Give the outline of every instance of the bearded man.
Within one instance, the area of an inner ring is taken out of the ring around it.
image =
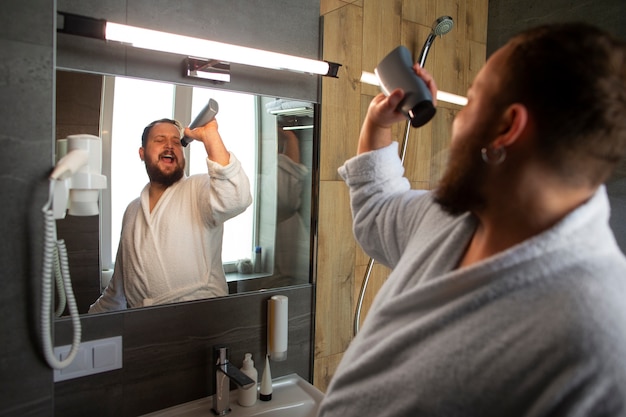
[[[344,354],[321,405],[320,416],[430,416],[497,417],[582,416],[626,416],[626,261],[609,226],[609,204],[604,184],[626,151],[626,43],[588,25],[571,23],[545,26],[524,31],[490,56],[468,90],[468,104],[458,112],[453,122],[449,165],[438,187],[432,192],[409,189],[390,128],[405,117],[395,109],[405,94],[399,90],[373,98],[362,126],[357,156],[347,161],[338,171],[349,186],[356,238],[366,253],[393,270],[375,298],[362,327]],[[435,83],[428,73],[417,66],[413,68],[437,96]]]
[[[249,181],[235,155],[226,149],[218,130],[216,119],[196,129],[182,128],[179,122],[169,119],[161,119],[151,123],[144,129],[139,156],[144,161],[150,182],[145,186],[139,198],[130,203],[124,214],[121,235],[112,279],[101,296],[88,310],[92,313],[222,296],[229,294],[221,257],[224,222],[244,211],[252,202]],[[202,142],[206,150],[208,173],[188,177],[184,175],[185,161],[181,142],[182,134]]]

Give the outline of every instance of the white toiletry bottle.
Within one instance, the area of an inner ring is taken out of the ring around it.
[[[258,373],[254,366],[251,353],[246,353],[244,357],[243,365],[241,371],[253,380],[256,383],[250,387],[246,389],[239,387],[238,390],[238,403],[242,406],[247,407],[252,406],[256,403],[257,399],[257,385]]]

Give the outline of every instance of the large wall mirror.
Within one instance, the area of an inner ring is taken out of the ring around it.
[[[222,257],[230,294],[310,283],[311,206],[316,104],[303,100],[271,97],[203,86],[183,85],[161,81],[58,69],[56,79],[56,146],[57,158],[63,155],[64,139],[70,134],[86,133],[101,136],[103,146],[103,172],[108,178],[108,188],[101,193],[99,216],[77,217],[68,215],[57,223],[59,237],[64,239],[68,247],[71,274],[80,314],[86,313],[89,307],[99,296],[112,274],[121,227],[122,216],[128,203],[137,197],[148,181],[145,167],[138,154],[143,128],[150,122],[164,117],[177,119],[186,126],[211,98],[219,103],[218,121],[220,132],[228,149],[241,161],[251,184],[253,203],[244,213],[225,223]],[[193,142],[185,150],[187,175],[206,172],[206,152],[201,143]],[[260,269],[250,271],[248,262],[255,247],[261,247],[262,264]]]
[[[138,152],[142,130],[151,121],[165,117],[174,118],[187,126],[211,97],[219,103],[218,121],[220,133],[227,147],[243,164],[252,186],[253,203],[246,212],[226,222],[223,259],[230,295],[290,286],[309,285],[312,281],[312,242],[315,213],[315,183],[319,127],[317,123],[321,83],[319,77],[294,72],[266,69],[230,63],[230,82],[223,83],[189,77],[182,68],[187,56],[146,50],[57,32],[56,45],[56,140],[79,133],[101,136],[103,144],[103,171],[110,185],[102,194],[100,216],[68,217],[57,222],[58,235],[67,243],[73,285],[80,313],[84,314],[97,298],[110,275],[114,263],[122,213],[129,201],[138,197],[148,178]],[[96,4],[60,0],[56,2],[58,12],[71,13],[208,39],[317,59],[319,54],[319,2],[280,0],[270,6],[252,7],[250,0],[233,0],[226,6],[218,0],[191,0],[183,2],[160,2],[162,7],[136,0],[113,1],[105,0]],[[188,173],[206,172],[203,144],[193,142],[185,149]],[[262,247],[263,266],[259,272],[241,273],[237,261],[251,258],[255,246]]]

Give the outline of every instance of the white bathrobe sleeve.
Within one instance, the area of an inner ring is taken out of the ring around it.
[[[404,170],[398,154],[398,143],[394,142],[388,146],[375,151],[365,152],[350,159],[337,171],[350,188],[350,197],[352,213],[354,221],[353,228],[356,239],[365,252],[377,261],[389,267],[393,268],[404,251],[412,234],[415,224],[421,217],[417,212],[422,205],[426,210],[428,199],[421,198],[429,192],[422,190],[411,190],[409,180],[403,176]],[[415,209],[409,212],[403,208],[409,205]]]
[[[200,188],[199,199],[205,223],[209,226],[213,226],[223,223],[227,220],[244,212],[247,207],[252,203],[249,180],[239,161],[232,152],[230,158],[228,165],[223,166],[207,158],[208,176],[204,175],[200,175],[206,182],[205,186]]]

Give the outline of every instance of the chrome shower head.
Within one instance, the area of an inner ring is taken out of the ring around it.
[[[454,25],[454,22],[451,16],[442,16],[437,19],[434,23],[432,29],[432,33],[437,36],[441,36],[451,31]]]
[[[432,30],[427,39],[423,47],[418,61],[420,66],[423,67],[425,63],[427,55],[432,44],[437,36],[442,36],[446,34],[452,30],[454,23],[452,17],[448,16],[441,16],[433,22]]]

